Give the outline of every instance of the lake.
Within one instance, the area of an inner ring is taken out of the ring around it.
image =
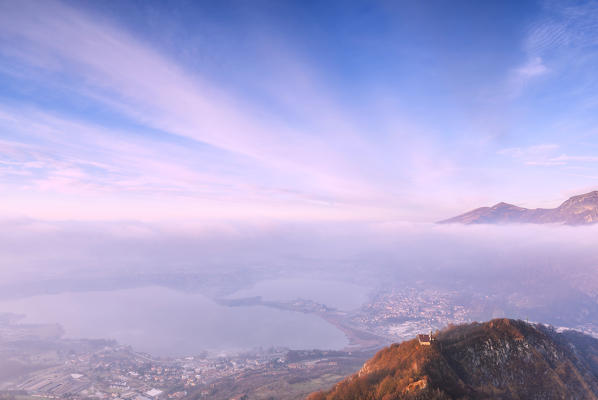
[[[114,339],[123,344],[132,345],[134,349],[161,356],[176,356],[195,355],[205,350],[214,351],[244,350],[260,347],[282,346],[297,349],[341,349],[349,343],[341,331],[317,316],[261,306],[233,307],[223,306],[200,294],[182,292],[161,287],[140,288],[110,291],[73,292],[38,296],[0,302],[0,312],[10,312],[27,315],[22,322],[35,323],[59,323],[65,330],[67,338],[97,338]]]

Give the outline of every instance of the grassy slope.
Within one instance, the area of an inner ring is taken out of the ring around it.
[[[533,326],[521,321],[501,319],[482,324],[474,324],[452,327],[438,333],[432,346],[421,346],[414,340],[391,346],[381,351],[365,364],[360,373],[338,384],[329,392],[312,394],[311,400],[436,399],[456,398],[471,399],[493,398],[498,399],[595,399],[598,391],[598,340],[581,335],[558,334],[548,329]]]

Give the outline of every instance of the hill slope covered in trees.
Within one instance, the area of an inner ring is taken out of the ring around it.
[[[356,374],[339,383],[330,392],[318,392],[309,396],[310,400],[359,400],[378,399],[382,400],[415,399],[426,400],[437,399],[598,399],[598,340],[574,331],[559,333],[548,327],[507,319],[498,319],[487,322],[450,327],[433,335],[433,340],[430,346],[421,345],[416,339],[393,345],[380,351]]]

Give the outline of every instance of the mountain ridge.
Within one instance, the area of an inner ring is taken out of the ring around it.
[[[534,209],[530,209],[503,202],[498,203],[490,207],[481,207],[448,219],[437,222],[443,224],[457,223],[462,224],[494,224],[517,223],[531,223],[536,224],[557,223],[569,225],[586,225],[593,224],[598,222],[598,191],[591,192],[574,196],[563,202],[559,207],[551,209],[538,208]]]
[[[539,324],[530,324],[520,320],[496,319],[488,322],[454,326],[435,333],[429,346],[422,344],[416,339],[393,345],[380,351],[362,367],[358,373],[340,382],[327,392],[317,392],[309,396],[308,400],[386,400],[509,399],[598,399],[598,339],[573,331],[557,332],[553,329]]]

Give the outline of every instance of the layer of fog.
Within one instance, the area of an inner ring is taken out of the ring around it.
[[[239,224],[235,223],[172,225],[151,225],[133,222],[96,223],[45,222],[22,219],[0,222],[0,292],[5,299],[45,293],[97,289],[104,290],[155,285],[196,292],[215,298],[249,290],[260,282],[281,280],[345,282],[367,288],[369,294],[395,287],[429,287],[507,297],[509,302],[533,310],[544,309],[534,315],[542,319],[551,313],[571,313],[571,307],[591,307],[587,318],[593,318],[598,286],[596,237],[598,227],[575,227],[543,225],[473,226],[392,223],[334,224]]]

